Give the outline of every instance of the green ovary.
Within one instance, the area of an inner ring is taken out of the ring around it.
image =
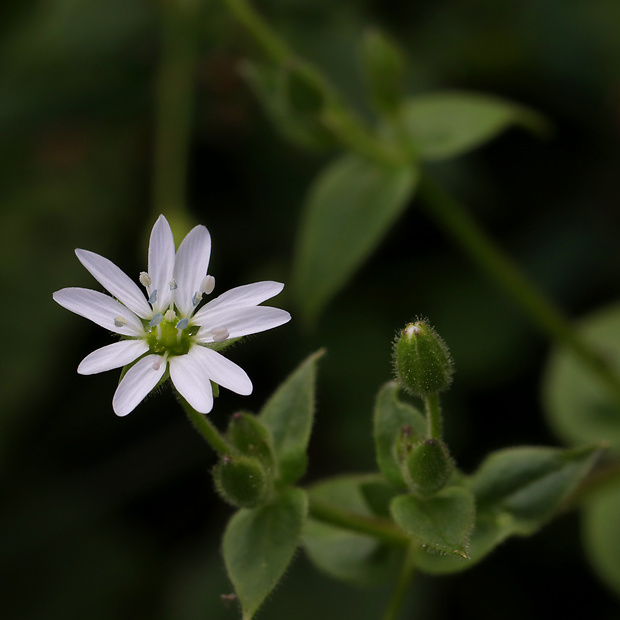
[[[168,354],[168,356],[174,356],[187,354],[190,348],[192,341],[189,328],[179,332],[175,325],[179,322],[176,318],[173,322],[164,320],[156,326],[151,329],[147,336],[146,340],[149,346],[150,353],[161,355]]]

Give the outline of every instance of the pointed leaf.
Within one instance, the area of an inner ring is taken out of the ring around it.
[[[281,494],[273,504],[256,508],[239,510],[232,518],[225,531],[223,542],[223,551],[226,568],[242,607],[243,620],[250,620],[281,578],[292,559],[300,541],[307,512],[307,496],[302,489],[289,489]]]
[[[524,107],[495,97],[467,92],[452,91],[423,95],[410,99],[405,105],[403,111],[403,121],[409,136],[420,157],[427,160],[439,160],[457,156],[467,152],[489,141],[511,126],[522,126],[536,132],[542,133],[548,131],[547,121],[537,113]]]
[[[567,350],[558,347],[553,352],[549,360],[543,384],[543,400],[551,426],[561,438],[571,444],[605,441],[609,443],[610,451],[620,452],[620,406],[604,385]],[[599,351],[620,376],[620,304],[598,312],[580,323],[578,328],[582,337]]]
[[[553,514],[591,468],[601,451],[596,447],[590,447],[567,450],[551,448],[523,447],[502,450],[492,454],[485,460],[470,481],[469,487],[475,495],[478,507],[481,512],[510,515],[513,523],[512,527],[513,533],[527,535],[539,529]]]
[[[315,393],[316,363],[325,350],[319,350],[307,358],[285,381],[270,398],[260,412],[259,419],[271,433],[281,480],[288,483],[294,483],[304,474],[307,466],[307,448],[311,432],[315,406]]]
[[[432,497],[428,498],[421,498],[410,495],[401,495],[392,500],[391,509],[395,521],[407,534],[430,550],[459,556],[464,558],[468,557],[468,545],[475,518],[475,504],[473,495],[466,488],[456,487],[447,487]]]
[[[573,450],[528,447],[503,450],[490,455],[468,482],[468,486],[475,496],[477,508],[476,521],[468,552],[471,562],[464,562],[456,558],[427,553],[418,554],[418,565],[421,570],[433,574],[451,573],[468,569],[481,560],[508,537],[515,535],[530,535],[551,518],[590,469],[599,452],[596,448],[584,448]]]
[[[417,171],[409,164],[386,166],[349,154],[334,161],[321,172],[310,189],[299,233],[298,246],[294,275],[294,290],[299,308],[306,322],[314,319],[375,248],[406,207],[413,194],[418,177]]]
[[[377,396],[374,412],[374,434],[377,462],[382,473],[393,485],[401,487],[405,485],[397,458],[396,451],[396,444],[402,432],[403,427],[410,427],[412,432],[412,443],[423,438],[426,432],[426,421],[422,413],[409,404],[398,400],[399,387],[397,383],[392,381],[384,385],[380,390]]]
[[[310,518],[307,523],[304,533],[304,547],[309,557],[318,569],[339,580],[358,585],[371,585],[395,578],[402,556],[402,550],[382,543],[374,538]],[[311,499],[320,500],[333,506],[361,516],[372,517],[376,514],[366,497],[365,488],[372,487],[373,491],[392,498],[394,493],[383,479],[376,475],[356,475],[333,478],[313,486],[309,491]]]

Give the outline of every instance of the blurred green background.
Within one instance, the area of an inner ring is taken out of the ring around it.
[[[72,619],[224,620],[238,617],[236,607],[219,600],[230,591],[218,545],[231,510],[214,495],[208,471],[215,462],[168,392],[146,400],[127,419],[116,418],[110,405],[118,373],[81,377],[74,370],[88,352],[111,341],[105,331],[53,304],[51,292],[68,285],[99,288],[72,253],[79,246],[107,256],[135,278],[146,265],[146,238],[156,216],[152,204],[155,99],[161,28],[158,2],[143,0],[25,0],[0,7],[0,244],[4,308],[13,303],[3,339],[0,461],[3,492],[0,519],[0,616],[11,620]],[[317,64],[361,113],[367,113],[359,56],[363,31],[372,25],[388,32],[410,56],[409,85],[411,94],[449,87],[495,93],[538,109],[556,124],[556,134],[546,143],[514,130],[477,152],[434,170],[517,262],[573,317],[616,300],[620,289],[620,140],[620,4],[615,0],[432,1],[263,0],[257,6],[295,50]],[[308,482],[330,474],[374,469],[370,418],[376,389],[391,376],[390,347],[395,331],[418,314],[429,317],[452,349],[458,374],[445,404],[448,439],[459,465],[470,472],[488,451],[516,444],[559,444],[545,423],[539,402],[539,380],[550,344],[418,212],[414,203],[375,254],[330,306],[312,333],[295,322],[254,338],[229,353],[253,378],[255,392],[246,399],[223,390],[211,418],[222,428],[236,409],[256,410],[300,360],[320,345],[329,349],[319,371],[317,418],[311,447]],[[195,74],[195,102],[187,188],[192,216],[209,228],[214,240],[211,267],[220,291],[260,279],[288,281],[298,221],[307,186],[329,156],[307,154],[279,139],[236,70],[242,58],[261,58],[255,46],[217,0],[204,0],[198,27],[200,55]],[[459,576],[416,580],[406,616],[411,619],[475,618],[540,619],[566,612],[576,617],[617,618],[619,605],[588,568],[581,548],[578,516],[568,513],[529,540],[510,540],[481,565]],[[259,617],[307,619],[378,619],[386,599],[386,587],[360,590],[331,581],[316,572],[301,553]],[[285,292],[273,303],[296,313]]]

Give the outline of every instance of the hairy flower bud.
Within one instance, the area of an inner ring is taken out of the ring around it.
[[[447,389],[451,383],[453,370],[452,361],[446,344],[430,325],[423,321],[419,320],[414,323],[410,323],[403,329],[394,346],[394,361],[396,377],[403,387],[413,395],[424,398]]]
[[[433,495],[442,489],[448,481],[453,471],[453,463],[446,447],[440,440],[428,439],[413,447],[405,463],[405,477],[411,489],[419,495],[424,496]]]
[[[213,476],[216,489],[224,501],[236,507],[249,508],[254,507],[266,501],[271,490],[272,482],[258,459],[242,455],[226,456],[213,468]]]

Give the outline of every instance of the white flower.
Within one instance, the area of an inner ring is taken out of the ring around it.
[[[235,288],[200,306],[203,296],[213,292],[215,281],[207,272],[211,248],[211,238],[205,226],[197,226],[190,231],[175,253],[174,241],[168,221],[161,215],[152,229],[148,254],[148,271],[140,274],[140,282],[146,289],[146,297],[138,286],[111,261],[93,252],[77,249],[76,254],[79,260],[112,297],[93,290],[80,288],[66,288],[53,293],[54,300],[62,306],[123,337],[121,341],[103,347],[91,353],[79,364],[78,373],[88,375],[122,367],[135,362],[122,379],[113,397],[113,409],[119,417],[129,414],[163,378],[167,370],[176,389],[197,412],[208,413],[213,407],[212,382],[243,395],[251,394],[252,384],[245,371],[213,349],[226,347],[226,341],[273,328],[288,322],[291,317],[285,310],[257,305],[281,292],[284,285],[278,282],[264,281]]]

